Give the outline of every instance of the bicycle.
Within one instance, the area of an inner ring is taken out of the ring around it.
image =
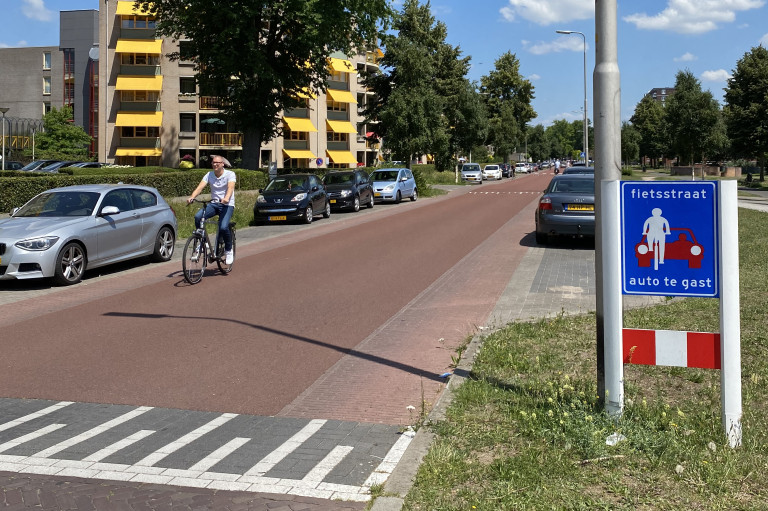
[[[223,274],[229,274],[232,270],[233,264],[225,264],[225,243],[222,237],[217,232],[216,239],[216,251],[214,251],[205,224],[217,224],[217,220],[212,217],[203,221],[203,227],[195,230],[187,240],[184,249],[182,262],[184,279],[191,284],[195,284],[202,280],[207,265],[216,262],[219,269]],[[232,242],[232,250],[234,254],[236,247],[236,235],[235,222],[230,222],[229,226]],[[193,202],[202,203],[203,211],[212,201],[193,199]]]

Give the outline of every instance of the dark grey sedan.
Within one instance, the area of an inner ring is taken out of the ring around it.
[[[330,201],[323,185],[319,178],[312,174],[288,174],[276,176],[265,189],[261,190],[254,207],[254,220],[258,223],[268,223],[300,220],[308,224],[312,222],[315,215],[322,213],[324,218],[329,218],[331,213]]]
[[[554,176],[539,201],[539,205],[535,212],[536,238],[537,243],[544,244],[548,242],[550,238],[555,236],[588,237],[594,238],[595,232],[595,185],[594,174],[569,174]]]
[[[143,256],[151,256],[154,261],[168,261],[172,258],[177,230],[176,215],[156,189],[137,185],[83,185],[51,189],[36,196],[20,208],[15,209],[10,217],[0,220],[0,280],[52,277],[57,284],[68,285],[78,283],[86,270]]]

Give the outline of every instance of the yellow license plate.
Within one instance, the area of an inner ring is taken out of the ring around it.
[[[268,217],[269,221],[284,221],[286,220],[286,216],[282,215],[284,216],[272,216]]]
[[[566,206],[566,210],[571,211],[594,211],[594,205],[592,204],[569,204]]]
[[[376,197],[381,197],[382,194],[378,192],[377,192],[373,195]]]
[[[335,204],[336,202],[336,200],[335,199],[331,199],[330,202],[331,204]]]

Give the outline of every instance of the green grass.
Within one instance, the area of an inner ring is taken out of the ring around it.
[[[765,387],[768,376],[768,304],[766,300],[768,214],[739,209],[743,420],[743,446],[731,450],[720,425],[720,371],[625,365],[625,410],[618,422],[606,417],[596,397],[595,314],[588,314],[510,325],[487,336],[472,369],[472,378],[458,388],[445,420],[430,426],[438,435],[418,472],[414,486],[405,501],[405,510],[593,510],[676,509],[695,510],[768,510],[768,403]],[[661,305],[624,312],[624,327],[711,331],[719,331],[718,301],[714,299],[673,299]],[[613,447],[606,445],[606,438],[616,431],[627,438]]]
[[[174,210],[176,214],[178,225],[178,239],[182,240],[188,237],[194,230],[194,215],[200,208],[202,204],[196,203],[187,206],[186,197],[183,198],[178,198],[166,199]],[[238,227],[246,227],[253,224],[253,209],[258,193],[257,191],[241,190],[236,192],[236,206],[233,215],[233,221],[235,221]],[[199,196],[206,199],[210,198],[210,194],[203,193]]]

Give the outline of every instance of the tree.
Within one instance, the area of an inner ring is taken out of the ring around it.
[[[71,107],[65,106],[59,109],[53,108],[43,116],[43,131],[37,134],[35,140],[35,156],[40,159],[77,160],[88,160],[88,147],[93,139],[81,127],[74,124],[73,111]]]
[[[668,99],[665,110],[665,117],[669,132],[671,147],[683,162],[690,161],[693,166],[697,160],[703,161],[706,155],[713,154],[712,141],[718,138],[715,133],[719,126],[720,109],[717,102],[709,91],[702,91],[700,82],[693,75],[690,71],[681,71],[676,74],[675,94]]]
[[[460,58],[461,50],[446,43],[447,27],[432,16],[429,2],[423,5],[417,0],[406,0],[400,13],[395,16],[393,27],[396,33],[382,35],[384,55],[380,61],[381,73],[365,76],[365,85],[375,93],[375,100],[370,102],[364,112],[367,121],[380,122],[376,128],[377,135],[383,137],[385,146],[399,159],[409,162],[415,157],[425,154],[435,154],[439,168],[447,168],[456,143],[451,134],[452,123],[458,115],[454,104],[447,112],[448,106],[465,96],[465,76],[469,65],[469,58]]]
[[[653,162],[654,167],[658,167],[658,159],[662,157],[667,144],[666,125],[663,105],[659,102],[653,99],[650,95],[645,95],[637,105],[633,115],[630,120],[634,128],[638,133],[640,137],[639,142],[639,154],[644,158],[650,158]]]
[[[560,158],[571,155],[574,150],[573,142],[578,133],[582,133],[581,131],[575,132],[575,125],[563,119],[555,120],[552,125],[547,128],[547,136],[551,145],[551,157]]]
[[[627,165],[633,160],[638,159],[640,152],[640,145],[641,137],[640,133],[631,123],[623,122],[621,128],[621,155],[622,159]]]
[[[765,180],[765,169],[768,158],[768,50],[762,46],[753,48],[739,60],[725,90],[725,120],[728,134],[732,144],[732,151],[738,156],[757,159],[760,167],[760,181]]]
[[[529,154],[534,161],[540,161],[548,159],[551,155],[551,146],[549,138],[546,135],[546,130],[542,124],[538,124],[528,130],[527,144]]]
[[[522,77],[519,72],[520,64],[516,56],[508,51],[495,61],[495,68],[488,75],[481,78],[481,92],[485,96],[489,119],[489,131],[487,143],[494,146],[497,154],[503,154],[505,162],[508,154],[512,152],[515,147],[520,145],[525,136],[527,125],[537,115],[531,105],[534,89],[530,81]]]
[[[226,107],[226,116],[243,134],[243,167],[256,170],[260,162],[260,145],[280,133],[279,112],[299,105],[303,91],[324,89],[328,76],[328,56],[337,51],[348,55],[377,43],[380,29],[385,27],[391,13],[387,0],[238,0],[136,0],[136,7],[157,17],[157,35],[189,41],[184,49],[184,58],[194,62],[197,80],[201,93],[222,98]],[[168,57],[177,61],[180,56],[178,52],[171,52]]]

